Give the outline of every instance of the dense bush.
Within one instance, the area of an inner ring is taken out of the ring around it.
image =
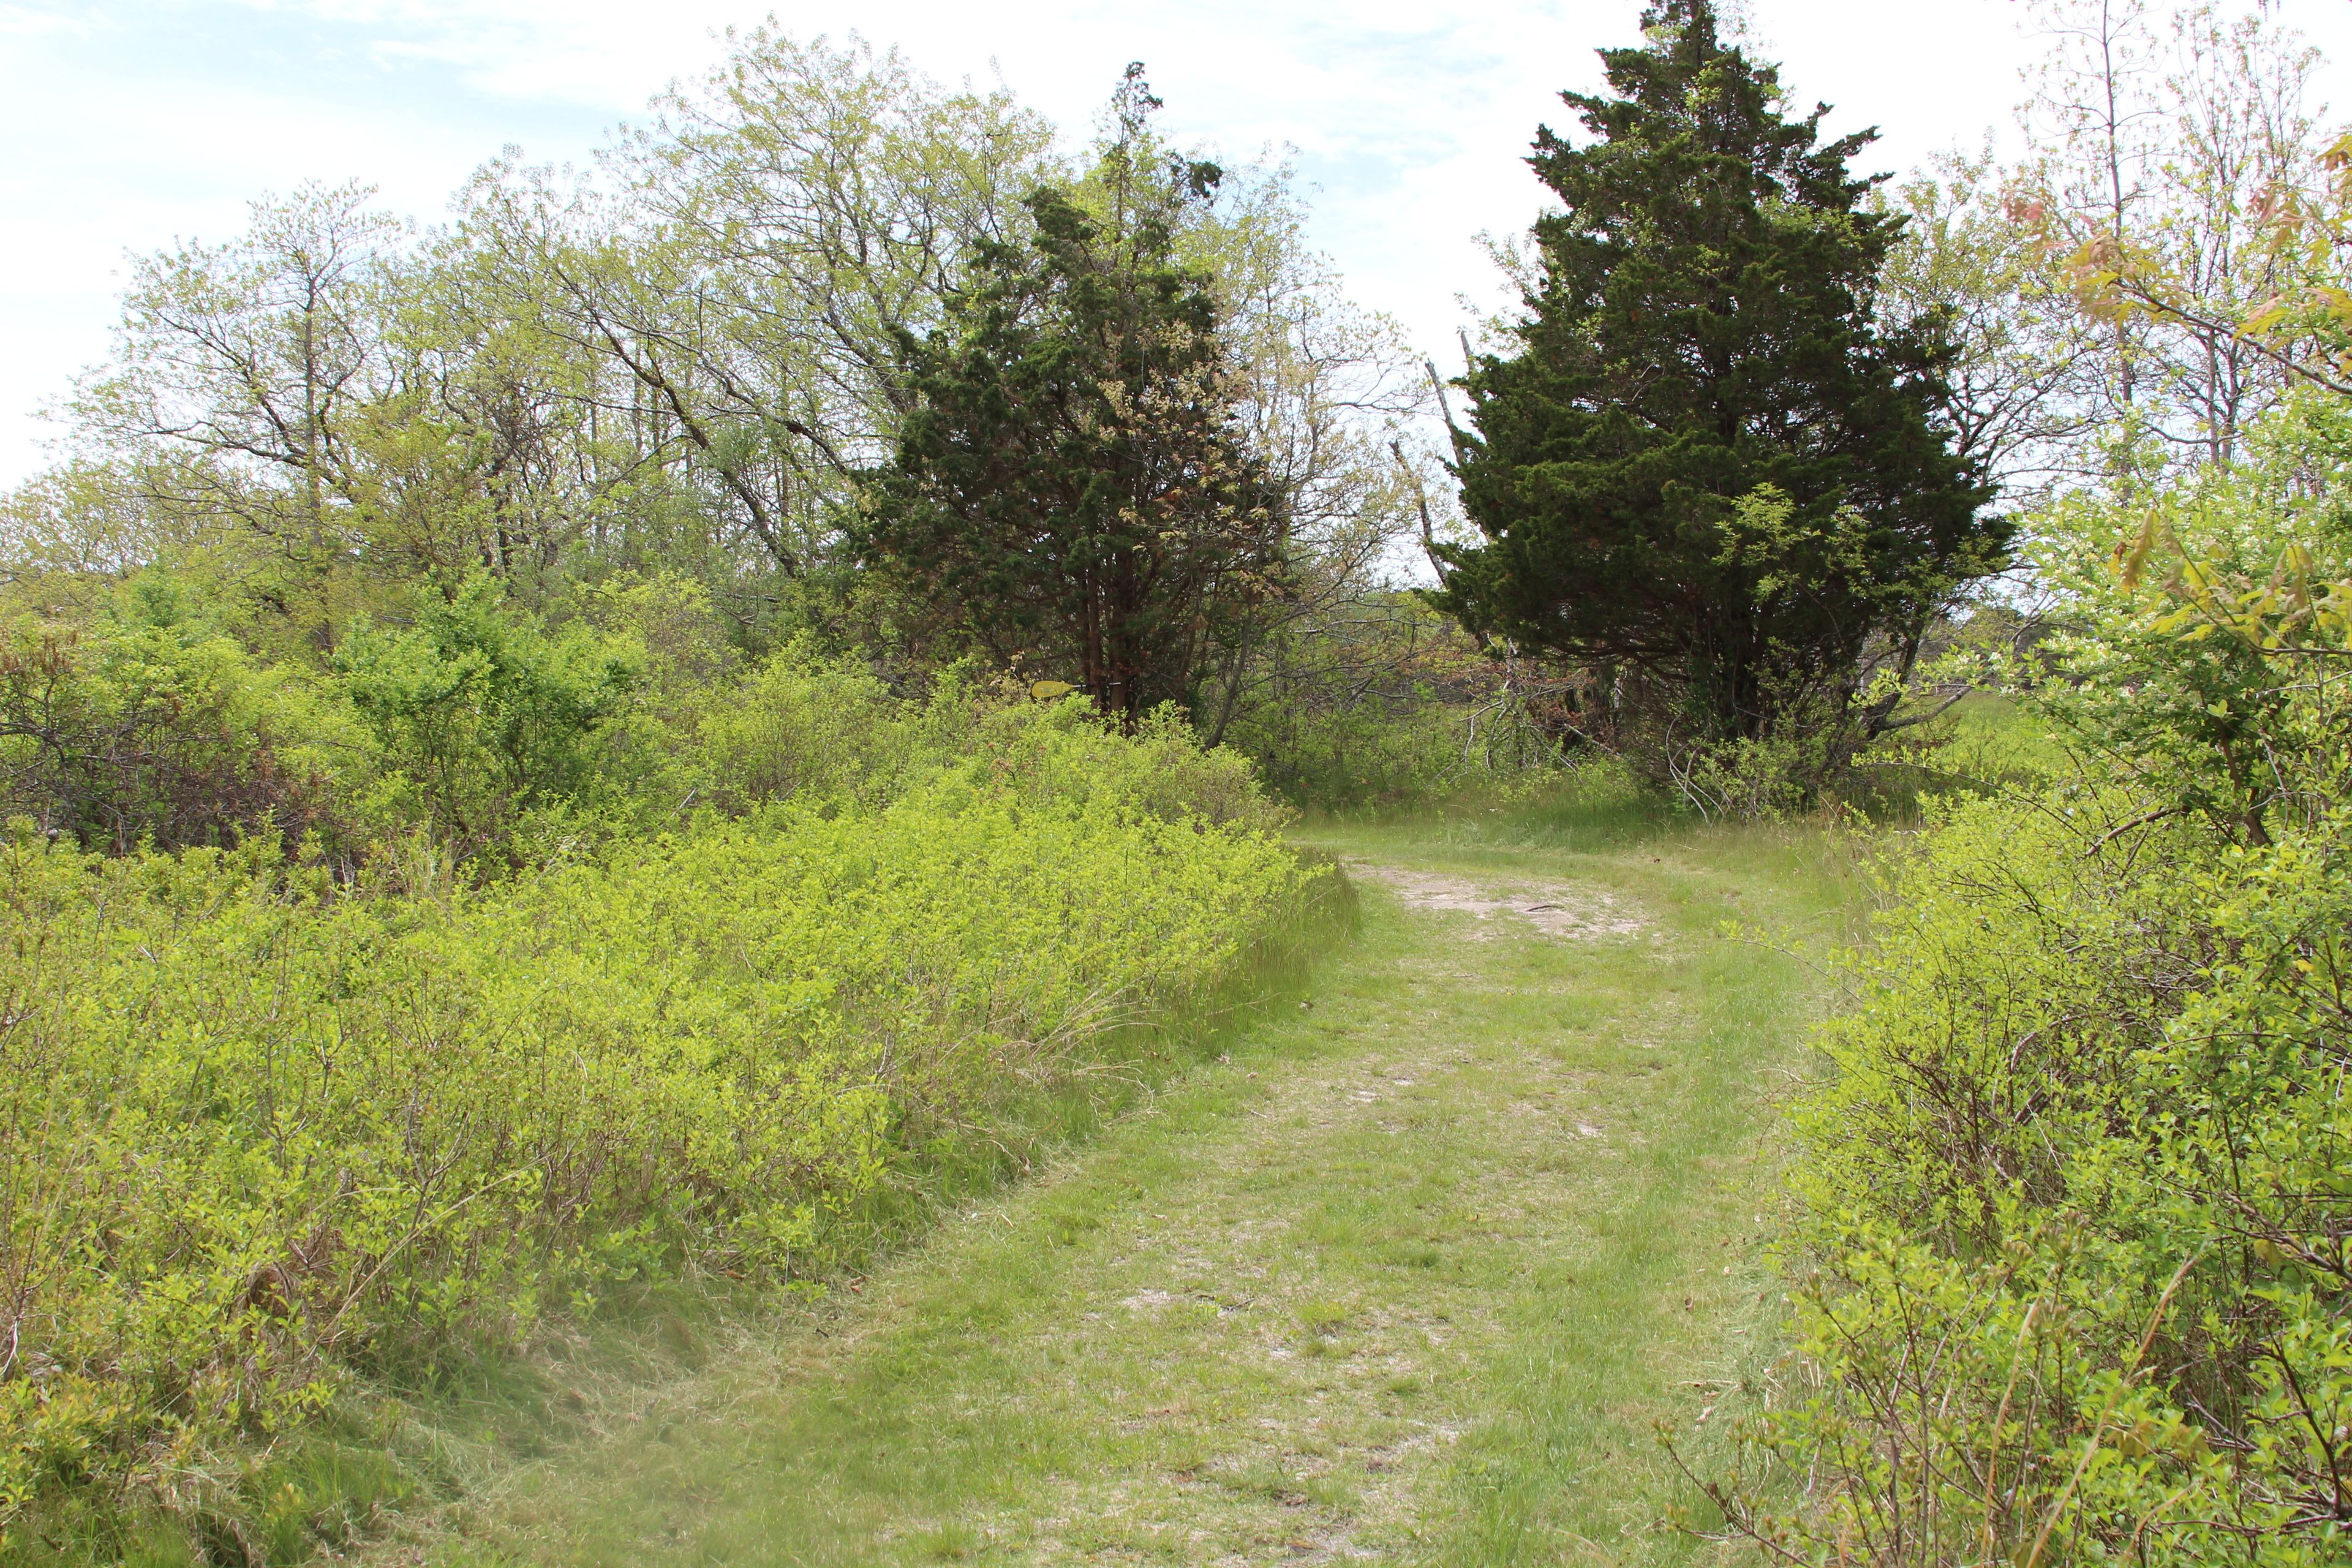
[[[504,605],[505,591],[494,579],[477,574],[446,603],[429,603],[408,629],[395,634],[362,624],[340,651],[335,666],[341,694],[364,722],[374,743],[382,807],[467,853],[503,842],[521,816],[559,803],[582,804],[602,796],[597,736],[629,710],[643,674],[643,653],[629,638],[602,637],[578,620],[551,633]]]
[[[2047,786],[1951,805],[1889,863],[1888,900],[1874,948],[1853,961],[1854,1006],[1825,1036],[1833,1073],[1801,1110],[1799,1320],[1821,1392],[1756,1427],[1757,1458],[1786,1459],[1811,1488],[1792,1511],[1760,1474],[1718,1489],[1736,1523],[1805,1560],[1891,1563],[2341,1563],[2352,1549],[2352,1120],[2343,1092],[2352,1063],[2352,689],[2343,668],[2352,539],[2322,485],[2343,447],[2288,442],[2128,513],[2083,502],[2053,521],[2068,546],[2049,563],[2091,623],[2086,634],[2060,641],[2032,710],[2071,759]]]
[[[618,1282],[712,1273],[774,1279],[827,1266],[862,1240],[849,1215],[890,1168],[1018,1086],[1051,1078],[1114,1025],[1166,1015],[1222,977],[1301,887],[1297,862],[1258,829],[1274,819],[1243,765],[1163,721],[1131,740],[1106,731],[1084,703],[1011,703],[951,683],[926,705],[902,704],[840,669],[768,668],[716,709],[713,776],[786,779],[782,748],[832,769],[823,787],[747,787],[733,817],[698,807],[673,832],[618,837],[485,881],[430,833],[386,843],[352,884],[258,837],[239,847],[94,856],[24,821],[0,853],[0,1522],[70,1493],[128,1491],[192,1510],[218,1505],[247,1454],[341,1405],[368,1379],[516,1343],[547,1313],[580,1314]],[[806,728],[855,699],[868,720],[830,738]]]
[[[1284,815],[1263,793],[1254,769],[1237,751],[1204,748],[1171,706],[1148,716],[1127,736],[1107,730],[1075,694],[1043,705],[954,670],[940,682],[924,704],[899,701],[878,678],[853,666],[816,658],[793,647],[740,685],[714,692],[689,763],[692,793],[735,814],[784,802],[866,806],[891,799],[913,781],[945,770],[1021,795],[1117,798],[1161,817],[1197,815],[1213,823],[1272,827]]]
[[[338,739],[332,715],[318,711],[299,675],[261,664],[233,638],[184,615],[169,579],[149,578],[126,587],[105,615],[80,620],[21,619],[0,639],[0,799],[48,832],[93,847],[122,852],[148,840],[167,846],[230,844],[257,833],[295,840],[327,813],[331,763],[322,748]]]

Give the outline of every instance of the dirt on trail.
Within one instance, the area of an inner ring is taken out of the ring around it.
[[[1550,936],[1572,941],[1641,934],[1648,923],[1618,903],[1609,893],[1593,888],[1559,883],[1528,883],[1507,886],[1482,885],[1457,877],[1351,859],[1346,868],[1352,876],[1389,888],[1411,909],[1472,914],[1482,922],[1472,940],[1491,941],[1499,931],[1491,922],[1497,914],[1515,918]]]

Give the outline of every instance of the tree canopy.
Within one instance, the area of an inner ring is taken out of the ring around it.
[[[1956,455],[1937,409],[1947,351],[1932,320],[1893,331],[1874,320],[1874,289],[1900,223],[1864,206],[1874,182],[1847,170],[1870,133],[1822,140],[1824,107],[1791,119],[1774,70],[1725,40],[1708,0],[1662,0],[1646,13],[1644,46],[1602,51],[1610,93],[1562,95],[1591,135],[1580,144],[1542,128],[1529,163],[1565,206],[1535,226],[1541,263],[1508,352],[1476,355],[1465,377],[1475,430],[1456,433],[1464,505],[1484,541],[1444,551],[1443,604],[1475,629],[1572,659],[1630,665],[1662,679],[1704,734],[1728,739],[1762,735],[1792,706],[1825,699],[1843,710],[1874,642],[1891,642],[1902,660],[1960,584],[2000,564],[2011,526],[1985,512],[1991,495],[1972,463]]]
[[[1280,591],[1288,531],[1283,496],[1241,426],[1237,380],[1213,280],[1174,253],[1183,207],[1206,198],[1222,174],[1213,165],[1182,159],[1150,167],[1140,118],[1151,103],[1133,67],[1118,101],[1127,130],[1107,155],[1095,204],[1067,187],[1043,186],[1030,197],[1031,237],[981,247],[969,287],[950,300],[947,323],[926,338],[904,338],[905,382],[914,395],[892,467],[877,476],[858,539],[865,560],[899,581],[925,616],[961,629],[996,658],[1067,679],[1129,724],[1161,701],[1192,702],[1194,670],[1239,611]]]

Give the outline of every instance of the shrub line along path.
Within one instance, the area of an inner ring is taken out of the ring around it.
[[[1762,1252],[1771,1224],[1770,1100],[1796,1057],[1815,985],[1798,961],[1723,934],[1727,916],[1826,933],[1846,900],[1834,858],[1805,835],[1647,834],[1571,821],[1518,828],[1400,827],[1305,835],[1348,859],[1364,896],[1362,933],[1322,962],[1306,990],[1055,1168],[969,1207],[862,1284],[856,1300],[737,1334],[700,1369],[597,1408],[598,1436],[514,1472],[438,1537],[386,1543],[386,1556],[412,1561],[634,1563],[1685,1562],[1717,1552],[1665,1522],[1696,1499],[1657,1447],[1654,1424],[1672,1420],[1704,1457],[1736,1401],[1766,1386],[1777,1298]]]

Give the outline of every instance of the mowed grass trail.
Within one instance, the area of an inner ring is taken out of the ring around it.
[[[1779,1301],[1760,1250],[1773,1221],[1772,1105],[1816,1007],[1816,981],[1799,961],[1719,932],[1727,919],[1834,940],[1852,901],[1842,856],[1808,833],[1656,830],[1573,815],[1301,834],[1346,858],[1363,892],[1362,934],[1327,959],[1300,1003],[1173,1082],[1063,1165],[975,1205],[866,1281],[855,1300],[734,1336],[702,1371],[597,1416],[604,1436],[521,1469],[468,1509],[457,1532],[389,1546],[394,1560],[556,1563],[1677,1563],[1714,1551],[1663,1521],[1696,1500],[1657,1447],[1654,1424],[1673,1420],[1704,1450],[1726,1418],[1699,1419],[1763,1369]]]

